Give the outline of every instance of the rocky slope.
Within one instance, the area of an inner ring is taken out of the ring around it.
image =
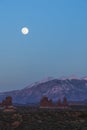
[[[2,93],[0,93],[0,101],[5,98],[5,97],[9,95],[13,97],[13,102],[16,103],[24,103],[22,104],[30,103],[34,103],[39,102],[43,95],[44,96],[48,96],[46,97],[50,98],[55,101],[59,99],[57,98],[61,98],[62,99],[65,95],[69,101],[82,101],[87,99],[87,80],[86,78],[78,79],[71,78],[69,79],[51,79],[40,82],[37,82],[24,88],[24,89],[13,91],[6,92]]]

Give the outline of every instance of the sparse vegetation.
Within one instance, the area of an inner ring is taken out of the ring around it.
[[[6,130],[4,129],[13,130],[20,130],[18,129],[25,130],[87,130],[87,110],[82,111],[78,110],[79,111],[66,110],[50,109],[41,109],[37,108],[23,107],[18,107],[17,112],[13,113],[8,113],[0,112],[0,130]]]

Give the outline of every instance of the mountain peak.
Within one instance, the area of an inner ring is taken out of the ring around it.
[[[82,78],[83,80],[87,80],[87,76]]]
[[[48,77],[44,79],[43,79],[40,81],[39,81],[32,83],[25,88],[30,88],[34,86],[38,86],[36,85],[43,83],[50,81],[54,79],[53,77]]]
[[[49,77],[45,79],[40,81],[41,82],[36,82],[32,84],[31,84],[23,89],[18,91],[13,91],[2,93],[0,95],[0,99],[2,99],[7,96],[12,96],[14,102],[19,103],[30,103],[39,102],[41,98],[45,95],[46,96],[50,99],[53,99],[54,101],[59,99],[60,98],[62,99],[65,95],[69,101],[70,100],[79,101],[79,100],[82,101],[86,99],[87,99],[87,77],[81,78],[79,81],[78,78],[75,76],[71,77],[70,77],[65,80],[55,79],[51,77]],[[71,80],[69,80],[67,79],[71,79]],[[74,80],[72,80],[72,79],[76,79]]]
[[[79,80],[77,79],[81,79],[79,78],[75,75],[70,75],[72,76],[68,77],[69,80],[75,79]]]
[[[67,80],[68,79],[69,80],[76,79],[77,80],[81,78],[79,78],[75,75],[71,75],[71,76],[68,77],[67,75],[67,77],[63,76],[58,79],[63,80]]]

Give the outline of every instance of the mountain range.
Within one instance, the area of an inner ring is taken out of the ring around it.
[[[33,103],[37,103],[40,102],[40,101],[43,96],[47,96],[48,98],[54,100],[52,101],[56,101],[60,98],[61,99],[63,99],[64,95],[66,97],[68,101],[82,101],[87,100],[87,77],[81,78],[82,79],[71,77],[73,78],[59,78],[61,79],[48,78],[47,80],[39,81],[41,82],[36,82],[24,88],[25,89],[11,91],[7,92],[1,92],[0,95],[0,101],[1,101],[7,96],[12,96],[13,100],[14,103],[23,104]]]

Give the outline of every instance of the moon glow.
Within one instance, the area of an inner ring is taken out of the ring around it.
[[[23,35],[27,35],[29,33],[29,29],[27,27],[23,27],[21,30],[21,31]]]

